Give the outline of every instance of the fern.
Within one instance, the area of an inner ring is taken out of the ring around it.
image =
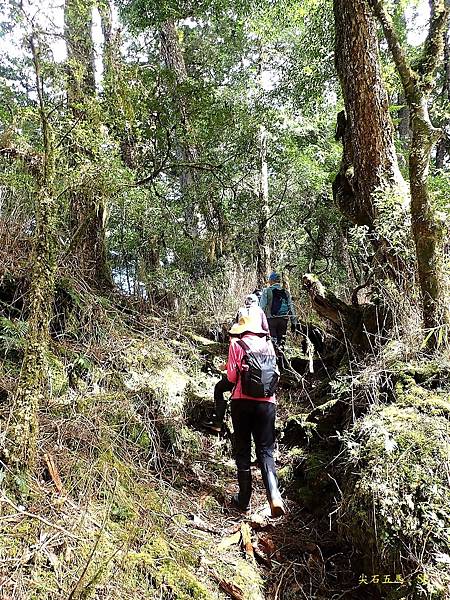
[[[24,348],[26,336],[28,331],[28,323],[18,319],[13,321],[4,317],[0,317],[0,347],[4,352],[6,354],[12,350],[20,350]]]

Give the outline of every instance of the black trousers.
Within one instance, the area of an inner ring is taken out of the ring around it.
[[[289,319],[288,317],[281,316],[277,317],[269,317],[268,320],[269,330],[273,341],[279,346],[283,346],[285,341]]]
[[[231,383],[226,376],[222,376],[221,380],[215,385],[214,391],[215,413],[215,420],[219,423],[223,422],[227,406],[227,402],[224,397],[224,393],[233,390],[235,384]]]
[[[231,414],[235,437],[235,459],[238,470],[249,470],[251,463],[251,440],[252,436],[255,443],[257,459],[261,469],[265,466],[270,471],[275,472],[275,468],[273,455],[275,446],[275,427],[276,405],[272,402],[241,399],[233,399],[231,403]]]

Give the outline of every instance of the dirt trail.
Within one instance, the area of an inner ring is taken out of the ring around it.
[[[249,514],[243,514],[230,507],[229,499],[237,489],[237,484],[230,437],[218,436],[203,432],[203,454],[198,463],[193,465],[193,471],[201,473],[199,477],[193,476],[186,482],[201,512],[195,527],[212,532],[218,544],[227,547],[233,546],[255,564],[262,574],[265,582],[265,599],[270,600],[295,600],[299,599],[336,600],[343,598],[358,600],[379,600],[379,591],[366,586],[362,590],[358,582],[359,574],[355,569],[355,557],[352,549],[337,541],[336,524],[328,513],[312,513],[299,502],[295,478],[283,491],[287,510],[286,516],[272,520],[259,469],[253,465],[253,494]],[[289,384],[279,393],[278,422],[278,468],[288,467],[292,459],[283,443],[283,433],[292,403],[292,392],[297,403],[296,410],[311,411],[311,404],[305,395],[291,390]],[[228,596],[239,600],[239,593],[229,589]],[[227,427],[231,429],[231,422],[228,416]]]

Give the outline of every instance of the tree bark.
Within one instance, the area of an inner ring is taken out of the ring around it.
[[[393,140],[393,129],[388,108],[388,101],[382,80],[374,20],[364,0],[334,0],[334,8],[336,35],[335,44],[335,62],[345,102],[345,113],[340,113],[336,137],[343,141],[343,155],[341,167],[333,185],[334,198],[343,214],[354,223],[374,229],[379,212],[378,206],[387,194],[394,196],[401,205],[407,197],[405,184],[399,170]]]
[[[67,89],[68,103],[72,110],[76,112],[82,111],[84,98],[95,95],[95,63],[94,46],[92,38],[92,0],[65,0],[65,30],[67,50]]]
[[[428,35],[417,67],[413,69],[400,42],[390,16],[381,0],[368,0],[381,25],[402,83],[410,111],[412,134],[409,159],[409,168],[411,199],[411,214],[413,238],[415,243],[419,281],[421,289],[424,327],[433,333],[428,339],[429,347],[435,347],[439,342],[438,330],[448,319],[445,302],[441,260],[442,254],[442,228],[435,216],[434,209],[428,186],[429,168],[432,150],[442,133],[439,129],[434,128],[430,120],[428,109],[429,96],[435,84],[435,72],[442,58],[444,34],[448,25],[449,9],[444,0],[430,0],[431,14]]]
[[[114,86],[116,82],[115,73],[118,64],[120,60],[119,47],[117,36],[117,32],[113,32],[112,15],[112,10],[109,0],[97,0],[97,5],[99,13],[102,32],[104,38],[102,59],[103,67],[103,84],[107,91],[114,92]]]
[[[258,287],[262,288],[266,283],[269,274],[270,262],[270,247],[268,237],[268,226],[270,214],[267,159],[267,132],[264,126],[260,124],[258,136],[258,161],[259,165],[258,182],[258,198],[260,213],[258,225],[257,250],[257,258],[256,262],[257,280]]]
[[[386,341],[386,333],[392,326],[392,315],[388,307],[371,304],[352,305],[345,303],[324,287],[320,281],[313,274],[304,274],[303,279],[303,285],[309,295],[313,307],[319,316],[332,322],[341,332],[347,348],[347,354],[352,351],[361,352],[366,352]]]
[[[401,107],[398,111],[398,116],[399,122],[397,128],[398,134],[400,139],[405,146],[409,144],[411,138],[410,123],[410,113],[408,105],[407,105],[405,96],[403,92],[398,94],[397,102]]]
[[[13,473],[18,474],[25,473],[33,469],[36,460],[38,425],[38,409],[47,392],[48,383],[48,359],[49,325],[52,313],[56,264],[55,260],[57,207],[54,192],[55,155],[52,131],[47,117],[44,100],[39,47],[33,32],[29,42],[32,55],[36,81],[41,129],[44,150],[40,172],[36,177],[37,188],[35,205],[36,227],[34,233],[30,272],[30,287],[28,299],[29,311],[28,330],[25,353],[17,388],[12,400],[11,414],[6,434],[6,442],[4,452],[4,459]]]
[[[422,295],[424,325],[426,329],[433,329],[441,326],[444,318],[442,290],[442,268],[441,261],[443,234],[442,228],[436,219],[427,183],[432,149],[437,138],[429,119],[427,102],[423,98],[420,105],[415,104],[412,110],[412,135],[409,159],[412,228],[416,249],[419,279]]]
[[[442,125],[444,134],[438,142],[436,150],[436,168],[442,170],[445,168],[446,162],[450,154],[450,133],[449,129],[450,123],[450,119],[446,118]],[[444,59],[443,82],[441,94],[444,104],[450,102],[450,30],[448,30],[445,35],[444,44]]]
[[[167,20],[161,24],[159,33],[161,42],[161,50],[166,68],[173,74],[172,94],[174,103],[180,120],[179,132],[177,136],[176,145],[177,158],[184,165],[195,164],[198,160],[198,152],[194,142],[194,137],[189,108],[189,101],[182,87],[188,82],[188,74],[181,45],[179,39],[176,25],[173,20]],[[180,171],[180,186],[185,205],[185,216],[188,232],[194,238],[199,236],[200,221],[197,196],[198,186],[198,176],[194,168],[187,166],[183,166]]]
[[[97,190],[94,182],[88,182],[75,191],[70,191],[70,226],[71,238],[70,249],[75,258],[77,268],[86,279],[101,287],[109,287],[112,282],[107,260],[106,243],[105,239],[106,209],[103,193]],[[85,125],[85,129],[89,129],[89,105],[95,98],[94,44],[92,38],[92,0],[65,0],[65,30],[68,58],[67,96],[69,109],[72,113],[73,117]],[[77,154],[84,160],[89,160],[85,140],[76,140],[77,132],[75,128],[72,140],[69,144],[68,150],[73,168],[77,167]],[[99,133],[92,128],[91,133],[93,139]]]

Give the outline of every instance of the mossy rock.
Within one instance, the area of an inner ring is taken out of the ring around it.
[[[283,443],[289,447],[296,446],[306,446],[310,441],[316,437],[316,424],[308,420],[308,412],[290,416],[285,425],[283,432]]]
[[[446,473],[442,466],[447,464],[450,450],[450,429],[445,408],[447,400],[435,397],[434,391],[427,391],[410,380],[402,378],[401,388],[395,387],[400,399],[397,404],[375,406],[363,417],[358,420],[353,429],[344,435],[344,453],[341,459],[347,463],[347,474],[340,520],[342,534],[364,553],[372,570],[379,568],[385,572],[410,573],[419,569],[428,573],[430,581],[426,591],[434,598],[448,598],[442,590],[450,585],[450,575],[439,562],[438,557],[449,555],[450,492]],[[408,598],[421,597],[410,581]]]
[[[414,408],[426,414],[441,415],[448,418],[450,415],[450,391],[444,388],[449,383],[445,378],[444,374],[433,371],[428,371],[426,376],[421,376],[417,378],[423,383],[419,384],[413,374],[409,371],[405,371],[398,375],[394,388],[397,404],[401,406]],[[427,389],[426,384],[432,385],[432,389]],[[443,387],[438,387],[440,383]]]
[[[218,342],[209,339],[199,335],[191,331],[186,331],[185,334],[196,346],[201,353],[213,357],[217,356],[226,355],[228,346],[229,345]]]
[[[344,424],[344,419],[347,413],[348,408],[348,404],[340,398],[327,398],[323,404],[319,405],[310,412],[306,420],[308,422],[315,425],[315,429],[320,436],[334,434],[341,430]]]
[[[298,460],[294,468],[294,475],[296,479],[296,494],[299,499],[301,505],[303,505],[312,512],[323,511],[325,506],[329,504],[332,499],[335,488],[331,478],[329,476],[329,466],[333,457],[328,448],[318,446],[318,447],[305,453],[305,457]]]
[[[147,390],[154,399],[162,416],[175,416],[183,413],[185,400],[185,391],[190,379],[184,369],[183,364],[174,352],[160,344],[156,344],[150,348],[147,344],[137,341],[129,347],[123,358],[123,382],[126,390],[134,392]]]

